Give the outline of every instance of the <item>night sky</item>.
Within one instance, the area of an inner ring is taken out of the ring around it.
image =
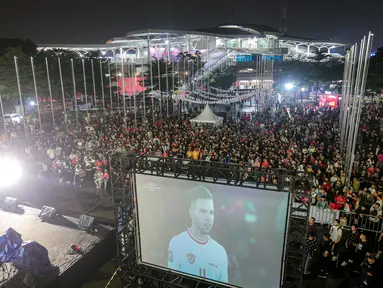
[[[68,0],[64,1],[42,0],[28,1],[12,0],[2,3],[0,22],[0,37],[12,37],[29,38],[38,44],[87,44],[104,43],[110,38],[124,36],[126,32],[134,30],[152,28],[188,29],[210,27],[233,20],[233,1],[200,0],[186,1],[164,0],[160,1],[146,0],[141,1],[117,0],[104,1],[96,0]],[[322,0],[318,1],[296,0],[289,0],[288,17],[288,34],[297,36],[314,38],[320,40],[329,40],[351,43],[358,41],[371,30],[375,34],[374,49],[383,45],[383,0]],[[234,22],[240,24],[262,24],[279,28],[281,21],[281,12],[282,0],[236,0],[234,10]]]

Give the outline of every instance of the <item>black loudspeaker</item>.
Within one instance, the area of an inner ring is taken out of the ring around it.
[[[18,207],[18,203],[17,199],[9,197],[6,197],[4,201],[3,209],[6,211],[13,212],[15,212]]]
[[[94,224],[95,220],[95,218],[91,216],[85,215],[81,215],[79,219],[79,221],[77,227],[82,230],[86,231],[90,231],[92,228]]]
[[[56,209],[52,207],[47,206],[43,206],[38,216],[42,221],[47,221],[51,220],[55,217],[57,213],[56,214]]]

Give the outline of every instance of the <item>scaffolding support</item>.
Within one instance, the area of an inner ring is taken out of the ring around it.
[[[121,287],[160,287],[164,288],[205,287],[223,288],[227,286],[160,268],[153,267],[140,262],[137,219],[135,196],[136,192],[135,178],[135,174],[144,174],[169,178],[175,178],[200,182],[213,183],[264,190],[268,190],[272,193],[289,193],[289,202],[283,259],[283,267],[281,274],[281,288],[301,287],[303,277],[304,251],[298,247],[306,240],[306,230],[309,213],[309,204],[304,204],[304,197],[308,196],[305,191],[311,191],[312,182],[311,178],[296,176],[293,172],[280,169],[267,169],[222,163],[213,163],[205,161],[192,161],[186,164],[180,159],[147,157],[123,154],[114,154],[109,159],[111,174],[111,181],[113,197],[115,208],[115,217],[117,249],[117,272],[121,282]],[[271,179],[272,175],[278,178],[278,184],[272,184],[261,179]],[[302,205],[292,205],[295,201],[301,201]]]

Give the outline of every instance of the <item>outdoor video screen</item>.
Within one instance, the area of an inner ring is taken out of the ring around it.
[[[288,193],[277,192],[207,183],[145,175],[136,175],[139,231],[140,237],[141,258],[142,262],[205,278],[215,281],[248,288],[270,288],[279,287],[288,202]]]

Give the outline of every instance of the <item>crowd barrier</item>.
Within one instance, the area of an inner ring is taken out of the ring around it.
[[[316,219],[316,223],[321,224],[331,224],[333,223],[335,219],[339,219],[340,215],[340,211],[328,209],[318,208],[315,206],[311,205],[310,207],[309,218],[313,217]],[[293,215],[296,216],[304,216],[307,215],[303,212],[296,211]],[[292,205],[296,208],[303,204],[299,203],[295,203]]]
[[[170,172],[175,173],[179,173],[187,171],[189,175],[195,175],[203,178],[208,177],[216,178],[216,182],[231,180],[245,182],[250,178],[257,183],[256,188],[261,187],[268,190],[278,190],[278,184],[270,184],[268,177],[275,174],[279,181],[281,180],[278,175],[292,175],[296,174],[282,169],[272,169],[242,166],[237,164],[230,164],[215,162],[180,159],[157,157],[150,157],[142,156],[137,158],[136,167],[140,170],[145,170],[151,174],[161,171],[163,175]],[[316,223],[326,225],[331,225],[335,219],[340,219],[342,227],[349,228],[356,223],[360,230],[375,232],[380,232],[382,228],[382,218],[377,219],[374,215],[362,215],[359,213],[328,209],[319,208],[313,205],[310,205],[309,217],[315,217]],[[293,212],[293,216],[300,217],[306,217],[304,212],[298,210]],[[293,202],[294,208],[299,208],[303,203]],[[211,168],[220,168],[217,176],[217,171]],[[279,187],[287,188],[286,184]]]
[[[347,212],[338,210],[318,208],[312,204],[310,207],[309,217],[314,217],[316,223],[325,225],[326,224],[331,225],[335,219],[340,219],[342,227],[349,228],[353,225],[357,225],[358,229],[366,231],[375,232],[381,232],[383,225],[383,218],[377,218],[373,215],[363,214],[352,212]],[[297,211],[292,215],[297,216],[304,216],[306,215],[302,212]],[[292,205],[296,208],[303,204],[300,203],[295,203]]]

